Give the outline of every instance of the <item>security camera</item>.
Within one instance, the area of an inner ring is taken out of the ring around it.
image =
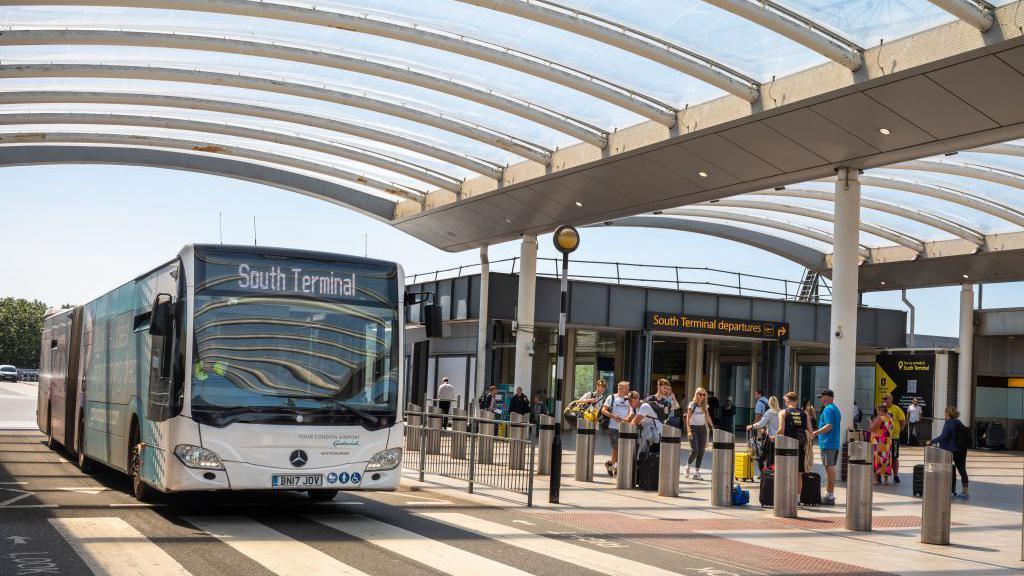
[[[838,328],[834,334],[836,338],[842,338],[843,333],[842,332],[842,327]]]
[[[527,353],[529,357],[533,357],[535,352],[534,347],[534,343],[531,341],[528,345],[527,349]]]

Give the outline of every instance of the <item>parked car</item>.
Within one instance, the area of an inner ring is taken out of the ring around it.
[[[15,366],[11,365],[0,365],[0,381],[5,381],[18,382],[18,372]]]

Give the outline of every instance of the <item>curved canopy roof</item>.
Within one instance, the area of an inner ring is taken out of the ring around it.
[[[402,215],[401,202],[426,208],[567,169],[560,151],[583,146],[585,158],[606,158],[729,119],[689,117],[690,109],[713,100],[747,115],[785,104],[786,77],[813,68],[834,76],[840,68],[853,82],[900,67],[900,56],[884,54],[886,44],[956,21],[981,35],[993,27],[1014,0],[571,0],[241,0],[0,0],[0,165],[58,162],[119,162],[184,169],[193,157],[198,170],[243,178],[246,164],[258,175],[248,178],[315,195],[326,189],[324,198],[391,222]],[[905,161],[864,173],[861,254],[870,263],[990,250],[1024,228],[1024,143],[1014,142],[965,151],[955,156]],[[832,183],[813,181],[674,209],[618,223],[711,233],[787,254],[810,267],[826,268],[830,244]]]

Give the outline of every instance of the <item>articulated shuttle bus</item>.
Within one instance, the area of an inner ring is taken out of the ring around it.
[[[85,305],[49,314],[44,323],[37,420],[52,446],[63,444],[85,470],[95,461],[130,475],[135,496],[143,501],[162,493],[221,490],[304,490],[315,500],[334,498],[339,490],[395,490],[399,483],[403,433],[400,409],[402,375],[403,275],[398,264],[356,257],[282,249],[210,245],[187,246],[173,260]]]

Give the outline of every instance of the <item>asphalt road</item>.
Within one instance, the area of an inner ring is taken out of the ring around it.
[[[596,574],[655,576],[667,574],[722,575],[751,573],[649,545],[633,536],[587,533],[527,511],[480,504],[430,492],[341,493],[334,502],[314,504],[302,493],[197,494],[166,497],[152,506],[138,503],[130,494],[126,477],[105,468],[88,476],[81,473],[66,454],[46,448],[44,435],[29,429],[0,429],[0,576],[105,574],[159,576],[207,575],[250,576],[273,574],[293,576],[345,575],[400,576],[439,574],[468,576]],[[12,404],[0,405],[0,420],[24,421],[26,414],[13,414]]]

